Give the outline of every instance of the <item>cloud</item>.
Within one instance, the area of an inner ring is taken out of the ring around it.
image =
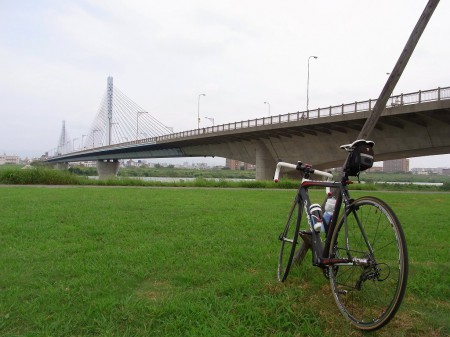
[[[273,115],[291,112],[306,108],[307,62],[309,55],[318,55],[319,59],[311,61],[310,94],[310,107],[321,107],[377,97],[382,88],[425,4],[421,1],[356,0],[303,2],[291,0],[276,3],[268,0],[227,1],[183,0],[154,1],[130,0],[38,1],[7,2],[0,14],[0,56],[4,64],[0,81],[0,100],[4,102],[0,108],[3,122],[0,126],[0,151],[36,155],[56,145],[62,120],[66,120],[67,129],[76,138],[88,130],[97,112],[105,90],[107,75],[113,75],[115,86],[167,125],[178,131],[194,128],[196,123],[198,93],[206,93],[201,103],[202,115],[214,117],[217,124],[254,118],[267,115],[267,106],[262,102],[269,101]],[[449,47],[443,42],[450,27],[446,14],[450,9],[448,3],[441,1],[394,92],[407,92],[447,85]],[[40,142],[23,141],[25,132]],[[17,131],[17,124],[22,125],[22,131]]]

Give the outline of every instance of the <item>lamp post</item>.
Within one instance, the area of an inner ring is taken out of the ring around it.
[[[268,108],[269,114],[268,112],[269,118],[271,116],[270,107],[270,103],[268,102],[264,102],[264,104],[267,104],[269,109]]]
[[[199,112],[200,108],[200,97],[203,96],[207,96],[204,94],[199,94],[198,97],[198,130],[200,127],[199,128],[200,124],[200,116]]]
[[[308,66],[307,83],[307,107],[306,105],[307,111],[309,111],[309,76],[310,60],[312,58],[316,59],[319,57],[315,56],[309,56],[308,61]]]
[[[111,145],[112,139],[112,132],[114,125],[119,125],[119,123],[117,122],[110,122],[110,127],[109,142],[110,144],[108,145]],[[120,142],[120,138],[119,140],[116,142]]]
[[[96,132],[100,131],[98,129],[94,129],[93,132],[93,149],[95,146],[95,132]]]
[[[139,131],[139,116],[142,114],[149,113],[145,111],[138,111],[137,114],[137,123],[136,136],[136,140],[138,139]]]
[[[203,117],[206,119],[210,121],[211,123],[212,121],[212,125],[214,128],[214,118],[207,117]]]

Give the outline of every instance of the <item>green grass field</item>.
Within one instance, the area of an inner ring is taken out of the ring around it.
[[[158,188],[120,187],[14,187],[1,186],[0,191],[0,336],[367,336],[446,336],[450,335],[449,228],[450,194],[369,192],[388,202],[396,212],[403,225],[409,249],[410,269],[407,292],[401,308],[391,323],[376,333],[360,333],[344,320],[333,300],[328,281],[323,278],[321,270],[304,263],[284,285],[275,280],[279,249],[278,237],[295,192],[290,190]],[[354,197],[368,193],[355,190]]]

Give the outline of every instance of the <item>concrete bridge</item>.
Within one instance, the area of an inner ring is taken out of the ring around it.
[[[81,161],[98,161],[99,176],[117,173],[119,159],[219,156],[256,164],[256,176],[258,180],[271,179],[277,162],[281,160],[294,163],[299,160],[312,164],[319,169],[323,169],[342,166],[346,154],[338,146],[354,141],[371,112],[376,100],[368,100],[312,110],[231,123],[126,142],[59,155],[49,158],[48,162],[63,163]],[[390,98],[370,137],[375,143],[376,161],[450,153],[450,87],[446,87],[395,96]]]

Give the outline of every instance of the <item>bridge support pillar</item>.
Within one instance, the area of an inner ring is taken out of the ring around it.
[[[275,160],[266,146],[263,142],[255,142],[256,150],[256,180],[272,180],[275,171],[276,165],[276,160]]]
[[[58,170],[67,170],[69,167],[69,163],[65,162],[59,162],[55,164],[55,168]]]
[[[101,160],[97,161],[97,172],[100,180],[106,179],[110,179],[116,177],[119,170],[119,167],[120,163],[116,160]]]

